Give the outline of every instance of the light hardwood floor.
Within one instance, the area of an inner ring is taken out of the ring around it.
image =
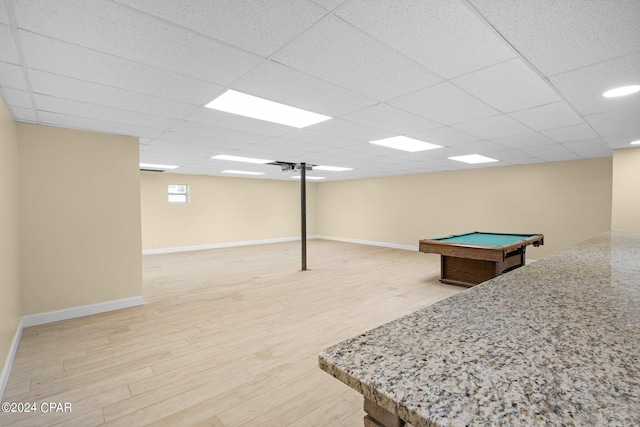
[[[464,290],[456,286],[439,284],[439,257],[417,252],[313,239],[308,244],[308,271],[300,272],[299,242],[293,242],[147,256],[143,256],[145,306],[132,308],[24,329],[3,402],[35,402],[39,409],[42,402],[71,403],[72,413],[0,414],[1,426],[220,426],[295,426],[363,426],[362,396],[317,368],[317,353],[324,348]]]

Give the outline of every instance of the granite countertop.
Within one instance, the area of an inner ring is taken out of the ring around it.
[[[502,425],[519,426],[546,425],[640,426],[640,233],[613,232],[596,237],[553,256],[510,272],[428,307],[326,349],[319,354],[319,364],[322,369],[359,392],[365,397],[417,427],[428,426]]]

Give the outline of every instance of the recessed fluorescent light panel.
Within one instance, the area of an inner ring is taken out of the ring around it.
[[[224,155],[219,155],[211,157],[211,159],[224,160],[242,162],[258,164],[265,164],[273,162],[273,160],[269,160],[253,158],[249,158],[236,156]]]
[[[369,142],[372,144],[379,145],[400,150],[411,152],[415,152],[433,149],[437,148],[441,148],[442,146],[425,142],[411,138],[403,136],[398,136],[394,137],[388,138],[372,141]]]
[[[640,140],[635,140],[637,141],[633,141],[629,144],[634,145],[640,145]]]
[[[308,180],[319,180],[326,179],[325,177],[311,176],[306,176],[305,178]],[[290,178],[297,179],[301,179],[301,176],[293,176]]]
[[[140,168],[155,169],[160,169],[164,170],[171,169],[175,169],[179,167],[179,166],[170,165],[154,164],[145,163],[141,163],[139,164]]]
[[[223,173],[236,174],[251,175],[262,175],[265,173],[257,172],[246,171],[232,170],[225,170],[220,172]]]
[[[640,85],[631,85],[627,86],[616,88],[609,90],[603,93],[603,97],[618,97],[640,92]]]
[[[313,170],[332,171],[344,171],[353,170],[353,168],[342,167],[330,166],[326,166],[321,165],[317,166],[313,166]]]
[[[232,90],[227,91],[209,103],[205,107],[238,115],[299,128],[302,128],[331,119],[331,117],[311,112],[246,94]]]
[[[494,162],[498,161],[498,160],[490,158],[481,155],[475,154],[470,155],[460,156],[451,157],[447,159],[459,161],[471,164]]]

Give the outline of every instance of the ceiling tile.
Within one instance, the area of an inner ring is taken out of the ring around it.
[[[535,1],[519,2],[516,8],[511,0],[468,0],[522,55],[548,76],[636,52],[640,43],[640,3],[636,0],[592,0],[588,2],[588,7],[580,0],[545,2]]]
[[[33,105],[30,97],[29,92],[10,88],[3,88],[4,98],[5,102],[9,105],[28,109],[33,108]]]
[[[22,90],[28,90],[27,87],[26,80],[25,82],[23,71],[21,66],[4,62],[0,62],[0,86]]]
[[[601,138],[595,138],[593,139],[570,142],[562,144],[563,145],[570,150],[576,153],[580,154],[584,152],[603,150],[610,150],[610,148],[606,141]]]
[[[267,139],[266,135],[263,135],[231,129],[187,121],[180,121],[170,129],[173,131],[181,132],[210,137],[215,138],[226,139],[240,142],[255,143]]]
[[[520,110],[560,101],[558,96],[540,76],[533,71],[519,59],[515,59],[456,78],[452,82],[463,89],[500,111],[509,112]]]
[[[448,82],[445,82],[389,101],[388,103],[402,109],[433,121],[439,123],[447,125],[470,121],[499,114],[499,112],[485,104]]]
[[[569,107],[563,101],[558,103],[550,104],[521,111],[510,113],[508,115],[535,130],[540,131],[573,125],[584,124],[583,119],[579,116]]]
[[[609,89],[632,84],[640,84],[640,52],[633,54],[589,66],[551,77],[551,81],[566,99],[583,115],[587,115],[619,109],[634,107],[640,107],[640,95],[615,98],[606,98],[601,95]]]
[[[272,61],[265,61],[233,84],[233,88],[249,94],[333,117],[337,117],[350,112],[359,110],[365,107],[375,104],[377,101],[336,85]]]
[[[475,142],[457,145],[454,147],[458,150],[463,151],[469,154],[476,154],[487,155],[492,154],[496,152],[507,151],[511,148],[493,141],[479,141]]]
[[[634,147],[629,144],[636,140],[640,140],[637,133],[626,133],[621,134],[602,137],[607,142],[610,147],[615,149],[624,148],[629,148]]]
[[[266,136],[275,136],[284,134],[290,132],[295,128],[288,126],[242,116],[221,111],[215,110],[209,108],[201,107],[186,117],[184,120],[192,122],[205,124],[222,128],[234,129],[257,134],[263,134]]]
[[[501,162],[510,162],[515,163],[516,161],[520,161],[533,158],[531,155],[520,150],[514,149],[510,149],[508,150],[499,151],[491,153],[491,157]]]
[[[561,142],[561,143],[595,138],[598,136],[588,124],[581,124],[579,125],[571,126],[547,130],[542,133],[557,142]]]
[[[588,151],[579,153],[579,157],[587,159],[590,158],[596,158],[611,157],[612,155],[612,151],[611,149],[608,149],[604,150]]]
[[[109,86],[169,99],[200,106],[222,91],[224,87],[148,65],[63,42],[35,34],[22,31],[21,36],[22,43],[25,50],[25,59],[29,68],[36,69]]]
[[[153,139],[149,144],[142,144],[142,140],[140,145],[146,145],[157,148],[159,152],[163,152],[165,149],[168,152],[178,152],[182,151],[192,153],[192,155],[199,155],[208,160],[212,155],[212,149],[210,146],[185,142],[183,140],[175,141],[168,139],[163,139],[164,135],[162,137]]]
[[[270,159],[276,161],[293,162],[294,156],[299,156],[306,157],[308,152],[299,149],[275,146],[269,146],[259,143],[261,144],[253,144],[242,149],[234,152],[234,155],[266,159]],[[230,154],[229,152],[224,154]],[[234,163],[238,165],[238,162]]]
[[[535,133],[530,133],[494,139],[494,141],[502,145],[510,147],[517,149],[528,147],[532,147],[550,145],[554,144],[554,140],[551,139],[540,133],[534,132]]]
[[[336,8],[341,4],[347,2],[344,0],[313,0],[314,2],[328,10],[332,10]]]
[[[400,135],[440,127],[440,125],[423,118],[396,108],[384,103],[380,103],[353,113],[342,116],[341,118],[369,126],[389,131]]]
[[[9,19],[7,13],[6,6],[4,0],[0,0],[0,24],[10,25],[9,24]]]
[[[230,44],[265,57],[270,55],[324,16],[328,11],[307,0],[281,0],[265,2],[251,2],[228,0],[217,1],[203,0],[194,0],[186,2],[151,0],[116,0],[122,3]]]
[[[154,137],[162,132],[157,129],[148,128],[141,126],[136,126],[125,124],[104,121],[87,118],[81,118],[57,113],[45,112],[38,112],[41,124],[46,124],[54,126],[93,131],[111,134],[116,134],[132,136]]]
[[[60,114],[82,118],[86,118],[109,122],[152,128],[161,130],[171,126],[178,121],[175,119],[161,117],[125,110],[97,105],[44,95],[36,94],[34,97],[39,112],[54,112]]]
[[[445,126],[432,129],[408,134],[407,136],[439,145],[446,146],[456,145],[480,140],[481,138],[478,137],[447,126]]]
[[[340,119],[332,119],[308,127],[305,129],[315,132],[323,133],[349,139],[355,139],[361,141],[370,141],[395,136],[393,133],[386,131]]]
[[[86,2],[82,0],[59,0],[55,2],[43,0],[16,1],[15,8],[18,26],[22,29],[60,39],[64,41],[161,68],[221,85],[228,85],[261,62],[262,58],[258,56],[228,45],[192,31],[184,29],[142,13],[132,13],[130,8],[110,2]]]
[[[470,122],[453,125],[454,128],[485,139],[491,139],[523,134],[531,132],[531,129],[519,123],[510,117],[504,114]]]
[[[363,159],[374,158],[378,156],[371,153],[371,154],[361,151],[354,151],[347,148],[329,148],[329,149],[318,152],[328,157],[327,158],[327,163],[332,164],[336,162],[347,163],[354,159]]]
[[[349,138],[344,138],[339,136],[331,135],[324,133],[316,132],[305,129],[300,129],[282,136],[283,138],[315,144],[322,146],[333,147],[348,147],[362,142],[361,140]]]
[[[489,66],[514,57],[515,53],[485,25],[461,2],[453,2],[449,0],[374,2],[366,0],[353,0],[338,10],[337,15],[445,78],[450,78]]]
[[[120,89],[34,70],[29,70],[29,76],[34,93],[37,93],[89,103],[99,103],[104,106],[139,112],[171,118],[182,118],[191,112],[195,107],[191,105],[168,100],[150,95],[142,94]]]
[[[548,158],[556,156],[568,156],[573,154],[569,149],[565,147],[561,144],[552,144],[550,145],[531,147],[525,147],[521,148],[521,152],[522,151],[536,157],[543,158]]]
[[[37,123],[38,119],[34,110],[30,108],[12,107],[11,110],[15,115],[15,120],[20,122]]]
[[[0,43],[0,61],[5,62],[16,64],[20,64],[18,52],[16,47],[11,29],[9,26],[0,24],[0,40],[2,40],[2,43]]]
[[[626,134],[633,135],[632,138],[636,139],[640,139],[640,108],[628,108],[630,109],[619,110],[591,115],[584,117],[587,121],[599,135],[603,137]]]
[[[241,149],[246,147],[252,143],[250,142],[243,142],[230,140],[215,136],[205,136],[191,133],[171,131],[166,131],[161,136],[162,140],[167,140],[177,142],[183,142],[188,145],[195,145],[202,146],[203,150],[220,149]]]
[[[569,152],[571,153],[557,154],[553,154],[537,156],[541,159],[548,162],[565,161],[578,160],[582,158],[582,157],[574,153]]]
[[[328,148],[321,145],[299,141],[291,139],[287,139],[279,137],[275,137],[261,142],[253,145],[263,145],[267,150],[270,147],[282,149],[289,149],[297,151],[302,153],[322,151]]]
[[[309,74],[336,84],[377,100],[382,101],[437,83],[441,80],[424,68],[338,18],[332,16],[323,20],[298,38],[294,40],[273,56],[273,60]]]

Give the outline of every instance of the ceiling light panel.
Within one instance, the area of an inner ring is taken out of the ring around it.
[[[421,151],[439,148],[443,147],[442,146],[410,138],[403,136],[397,136],[395,137],[387,138],[379,140],[370,141],[371,144],[379,145],[395,149],[412,152],[416,152]]]
[[[640,85],[628,85],[630,86],[625,86],[612,89],[607,91],[603,93],[603,97],[607,97],[608,98],[625,96],[639,92],[640,92]]]
[[[262,175],[265,173],[259,172],[246,171],[234,170],[224,170],[220,172],[223,173],[235,174],[250,175]]]
[[[140,168],[155,169],[160,169],[164,170],[171,169],[175,169],[179,167],[180,166],[168,165],[160,164],[140,163],[139,166]]]
[[[224,93],[206,105],[205,107],[217,110],[261,120],[282,124],[298,128],[302,128],[331,119],[331,117],[282,104],[257,97],[232,90],[229,90]]]
[[[321,180],[326,179],[326,177],[312,176],[305,176],[305,179],[308,180]],[[290,178],[295,179],[301,179],[301,176],[297,175],[299,176],[293,176]]]
[[[254,158],[250,158],[237,156],[225,155],[218,155],[211,157],[211,159],[222,160],[241,162],[259,164],[265,164],[273,162],[275,160],[269,160]]]
[[[471,164],[476,164],[493,162],[497,162],[498,160],[477,154],[470,155],[458,156],[453,157],[449,157],[450,160],[453,160]]]
[[[318,166],[313,166],[313,170],[332,171],[339,171],[337,172],[344,171],[353,170],[353,168],[342,167],[330,166],[320,165]]]

